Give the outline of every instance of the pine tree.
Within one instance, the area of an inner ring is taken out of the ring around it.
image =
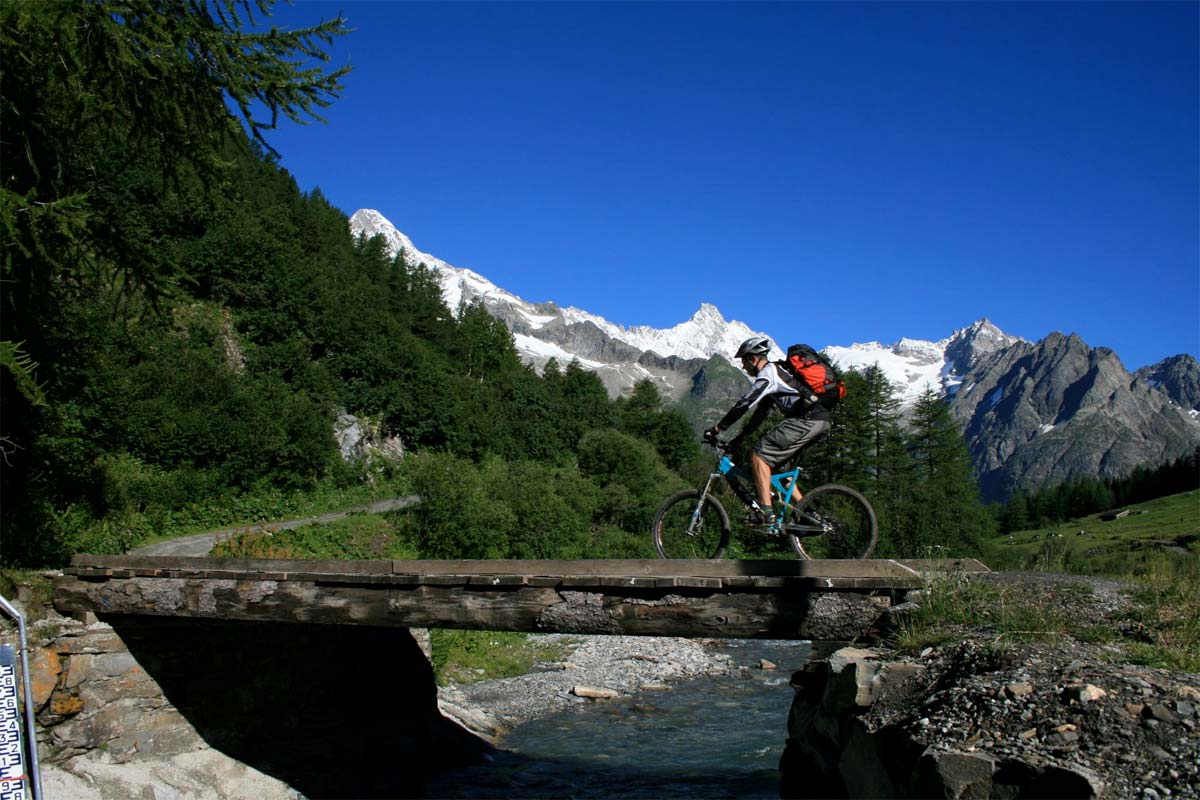
[[[991,532],[993,521],[981,504],[966,444],[943,399],[930,387],[918,397],[913,409],[908,444],[913,463],[915,481],[904,538],[912,556],[928,553],[962,554],[976,551],[982,538]]]

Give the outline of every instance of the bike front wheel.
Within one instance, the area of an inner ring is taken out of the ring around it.
[[[878,528],[876,515],[869,502],[856,490],[841,485],[826,485],[814,489],[806,494],[798,505],[790,512],[786,521],[789,540],[795,553],[802,559],[861,559],[869,557],[877,544]]]
[[[723,557],[730,540],[730,526],[727,513],[718,501],[710,495],[702,499],[699,490],[685,490],[668,497],[655,513],[652,525],[652,536],[655,549],[661,559],[719,559]]]

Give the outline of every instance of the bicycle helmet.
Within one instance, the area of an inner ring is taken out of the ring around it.
[[[752,336],[744,341],[739,347],[735,354],[735,358],[741,358],[752,355],[759,355],[766,356],[770,349],[770,342],[768,338],[761,336]]]

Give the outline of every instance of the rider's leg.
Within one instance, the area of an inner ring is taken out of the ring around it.
[[[784,420],[769,432],[752,450],[751,465],[758,492],[760,504],[770,500],[770,464],[795,462],[800,452],[828,433],[831,424],[825,420],[815,420],[791,418]],[[803,497],[797,484],[793,483],[790,494],[796,503]]]
[[[803,499],[803,495],[798,486],[798,478],[794,478],[791,489],[791,497],[793,504],[797,504]]]
[[[760,507],[765,510],[770,510],[772,505],[770,494],[770,466],[756,450],[751,452],[751,468],[756,487],[758,500]]]

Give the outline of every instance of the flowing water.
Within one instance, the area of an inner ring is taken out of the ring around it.
[[[725,676],[705,677],[673,685],[669,692],[642,692],[636,697],[584,704],[519,726],[506,737],[494,762],[444,775],[426,789],[427,798],[751,798],[778,798],[778,763],[786,737],[786,723],[793,696],[789,681],[792,672],[803,665],[811,653],[806,642],[728,641],[718,647],[733,658],[734,666],[749,667]],[[773,671],[757,668],[762,658],[778,665]]]

